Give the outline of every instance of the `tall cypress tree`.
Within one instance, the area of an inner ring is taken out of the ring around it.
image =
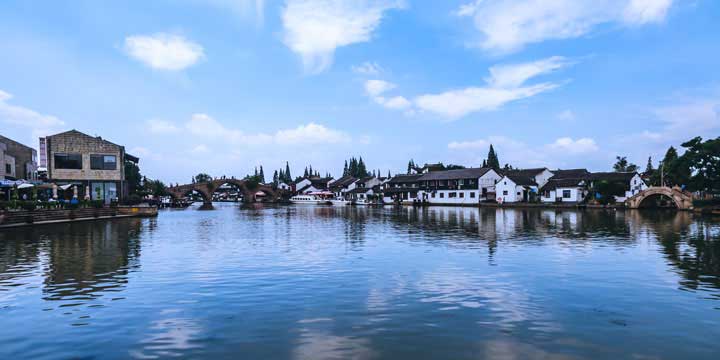
[[[262,164],[260,167],[259,175],[260,179],[260,182],[264,184],[265,182],[265,178]]]
[[[497,155],[492,144],[490,146],[488,155],[487,160],[487,166],[490,167],[494,169],[499,169],[500,167],[499,160]]]
[[[286,162],[286,166],[284,174],[285,178],[285,182],[288,183],[292,182],[292,179],[289,166],[289,162]]]

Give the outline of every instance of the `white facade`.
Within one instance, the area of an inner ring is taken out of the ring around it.
[[[291,186],[283,182],[279,182],[277,186],[278,189],[285,190],[290,190],[291,188]]]
[[[465,205],[477,204],[480,202],[488,199],[488,194],[494,197],[496,182],[502,178],[495,170],[490,170],[477,179],[478,189],[448,189],[428,190],[420,191],[418,195],[419,199],[430,204]],[[463,186],[462,180],[458,180],[458,185]]]
[[[512,203],[525,201],[525,192],[529,198],[531,192],[537,193],[538,189],[537,185],[524,186],[516,184],[511,178],[506,176],[501,178],[495,186],[496,194],[496,201],[504,203]]]
[[[647,189],[648,187],[644,181],[639,174],[635,174],[630,181],[629,186],[630,190],[625,192],[625,198],[617,197],[616,201],[620,202],[624,202],[628,198],[633,196]]]
[[[573,187],[558,187],[545,193],[541,194],[541,201],[545,203],[555,203],[556,201],[565,202],[570,202],[574,203],[581,202],[585,198],[586,192],[584,188],[580,186]]]

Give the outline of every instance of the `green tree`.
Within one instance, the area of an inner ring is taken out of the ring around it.
[[[613,170],[616,172],[633,172],[637,171],[638,167],[637,165],[628,162],[627,157],[623,156],[616,156],[616,162],[613,166]]]
[[[720,137],[703,142],[702,137],[697,137],[680,145],[686,149],[685,153],[678,159],[677,164],[678,170],[684,175],[689,175],[688,188],[694,191],[708,191],[712,192],[720,190]]]
[[[264,184],[265,182],[265,177],[263,167],[261,164],[260,168],[259,175],[260,182]]]
[[[491,143],[489,150],[487,160],[487,166],[494,169],[499,169],[500,167],[500,163],[497,154],[494,149],[493,145]]]
[[[142,177],[140,173],[140,170],[136,163],[129,161],[125,161],[124,167],[125,177],[128,188],[128,193],[132,195],[133,194],[138,194],[142,191],[142,187],[141,183]]]
[[[286,162],[286,166],[284,174],[284,181],[289,184],[291,181],[292,183],[292,178],[289,166],[289,162]]]
[[[196,183],[204,183],[212,181],[212,177],[209,175],[205,173],[199,173],[199,174],[195,176]]]

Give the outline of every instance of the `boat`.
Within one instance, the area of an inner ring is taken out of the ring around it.
[[[304,195],[296,195],[290,198],[290,202],[294,204],[299,204],[320,205],[325,205],[329,204],[329,201],[318,196],[310,194]]]
[[[368,199],[358,199],[352,202],[354,203],[352,204],[357,205],[371,205],[372,203],[373,202],[366,200]]]
[[[337,198],[334,198],[329,200],[332,205],[335,206],[342,206],[351,205],[351,201],[349,200],[347,200],[341,197]]]

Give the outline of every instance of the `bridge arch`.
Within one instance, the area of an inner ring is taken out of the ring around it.
[[[626,200],[626,204],[628,208],[637,209],[643,207],[649,199],[653,199],[659,197],[664,197],[673,202],[678,210],[690,210],[693,208],[692,201],[692,195],[684,191],[678,187],[651,187],[643,191]]]
[[[270,186],[262,184],[253,184],[245,180],[230,178],[232,179],[218,179],[207,182],[183,185],[167,188],[172,197],[178,199],[183,197],[191,191],[196,191],[202,195],[205,204],[208,205],[212,203],[212,196],[215,191],[223,185],[227,184],[236,187],[243,195],[243,202],[250,203],[256,201],[256,195],[260,192],[264,193],[264,198],[273,202],[278,201],[283,196],[283,190],[274,189]]]

